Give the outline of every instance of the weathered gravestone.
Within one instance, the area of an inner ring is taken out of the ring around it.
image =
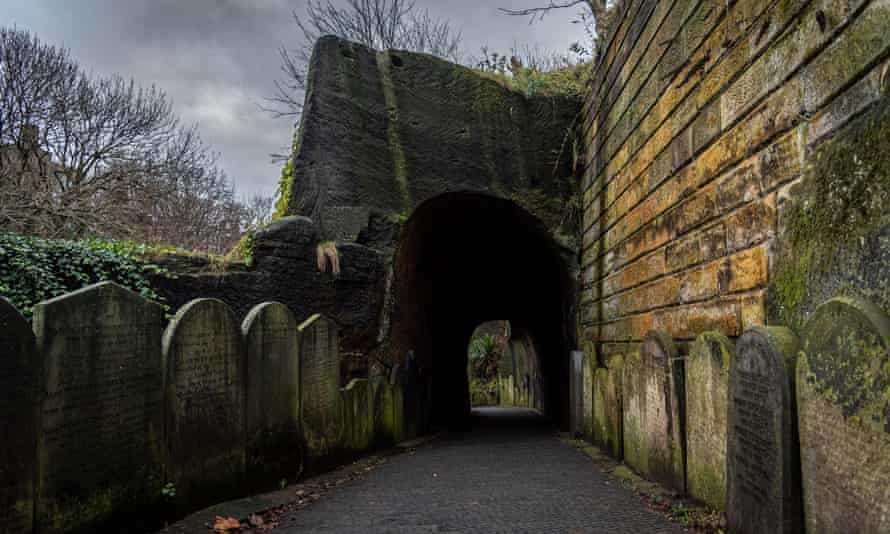
[[[190,302],[180,309],[165,331],[163,345],[167,366],[166,404],[167,408],[167,436],[169,455],[169,479],[175,486],[180,500],[194,502],[229,496],[243,479],[245,468],[245,360],[239,328],[230,308],[221,301],[213,299],[199,299]]]
[[[793,379],[798,343],[794,333],[783,327],[756,327],[748,330],[741,336],[730,364],[727,423],[727,487],[726,510],[729,532],[743,534],[780,533],[788,534],[801,532],[799,462],[797,437],[794,430]]]
[[[849,299],[833,299],[819,307],[806,324],[802,337],[803,355],[798,365],[797,384],[797,400],[806,531],[810,533],[867,533],[890,532],[890,319],[879,309],[867,302]]]
[[[617,355],[611,361],[611,368],[597,368],[594,374],[594,442],[608,452],[615,458],[620,460],[623,456],[623,435],[622,412],[623,408],[622,379],[622,373],[623,359]]]
[[[393,402],[393,422],[394,434],[393,438],[396,443],[403,442],[406,438],[405,424],[404,417],[404,396],[403,387],[402,370],[399,364],[395,364],[390,373],[389,384],[392,389]]]
[[[301,333],[301,394],[302,426],[309,456],[318,458],[341,447],[342,435],[339,379],[339,343],[338,330],[335,324],[323,316],[316,314],[299,326]]]
[[[34,482],[37,427],[39,407],[37,392],[39,369],[34,337],[30,325],[10,302],[0,296],[0,400],[0,418],[6,430],[0,445],[0,532],[14,534],[32,531],[34,515]]]
[[[628,353],[622,368],[622,390],[623,402],[622,406],[623,446],[623,458],[626,463],[641,472],[647,472],[648,468],[646,450],[647,437],[643,427],[643,401],[641,383],[642,362],[639,351]]]
[[[90,531],[156,499],[163,483],[163,363],[160,344],[164,308],[144,299],[136,293],[112,283],[101,283],[39,304],[35,307],[33,321],[38,349],[44,358],[42,420],[38,452],[39,463],[37,514],[40,532]]]
[[[570,381],[571,414],[571,431],[575,436],[583,434],[583,379],[584,353],[581,351],[572,351],[570,354],[570,368],[571,372]]]
[[[683,444],[685,396],[683,392],[683,370],[676,346],[667,334],[651,330],[646,336],[640,348],[640,358],[637,375],[628,374],[628,382],[637,380],[633,387],[636,398],[639,422],[636,436],[627,438],[638,440],[635,464],[630,464],[647,477],[685,492],[685,472]],[[631,403],[629,412],[634,410]]]
[[[597,366],[597,361],[595,352],[591,346],[584,353],[582,376],[582,432],[586,438],[592,439],[594,432],[593,414],[594,380],[595,371]]]
[[[343,446],[347,451],[356,452],[367,450],[373,445],[374,419],[374,409],[371,385],[368,379],[353,379],[341,392],[341,399],[343,434]]]
[[[731,341],[720,332],[707,332],[699,336],[693,344],[686,362],[686,426],[687,448],[687,488],[690,496],[721,510],[725,504],[726,490],[726,475],[727,403],[729,372],[733,349]]]
[[[373,440],[378,443],[387,445],[391,445],[395,443],[394,403],[393,393],[393,389],[389,382],[388,376],[378,374],[369,379],[371,392],[373,416],[372,418]]]
[[[299,425],[300,415],[300,386],[299,337],[298,324],[293,314],[286,305],[275,302],[259,304],[249,312],[242,325],[247,359],[246,419],[247,435],[247,469],[252,477],[279,481],[282,477],[288,480],[295,480],[302,471],[303,458]]]

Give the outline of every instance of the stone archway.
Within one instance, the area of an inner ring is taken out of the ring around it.
[[[540,356],[541,405],[545,413],[563,425],[567,420],[568,396],[568,352],[574,344],[571,319],[575,300],[575,283],[571,270],[572,253],[558,244],[542,222],[512,201],[489,195],[463,192],[442,194],[425,202],[417,208],[403,229],[394,260],[394,305],[392,311],[390,354],[403,358],[410,350],[415,354],[429,402],[429,420],[433,425],[461,423],[469,414],[466,348],[473,330],[482,322],[503,318],[509,320],[514,329],[533,340]]]

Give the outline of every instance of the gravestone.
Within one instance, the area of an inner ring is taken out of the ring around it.
[[[801,532],[800,477],[797,437],[794,430],[793,376],[798,346],[797,339],[791,331],[782,327],[755,327],[746,331],[738,341],[730,366],[727,421],[727,487],[726,510],[729,532],[742,534],[779,533],[789,534]]]
[[[403,442],[406,438],[406,434],[404,416],[404,399],[402,370],[400,364],[394,364],[390,373],[389,385],[392,389],[392,398],[393,428],[394,432],[393,439],[396,443]]]
[[[393,389],[389,382],[388,377],[381,374],[370,378],[370,382],[373,414],[373,438],[375,442],[386,445],[391,445],[395,443],[395,430],[393,396]]]
[[[641,382],[642,363],[639,351],[629,353],[625,359],[622,368],[622,390],[623,402],[622,406],[623,446],[624,461],[641,473],[648,472],[648,457],[646,453],[647,437],[643,428],[643,402]]]
[[[340,404],[342,411],[341,419],[343,428],[343,446],[346,451],[357,452],[369,449],[373,445],[374,427],[374,399],[370,381],[366,379],[352,379],[348,385],[340,392],[341,398]]]
[[[0,419],[7,430],[0,444],[0,533],[12,534],[32,531],[34,515],[34,475],[36,467],[36,444],[39,407],[37,392],[39,369],[34,337],[30,325],[11,303],[0,296],[0,399]]]
[[[586,438],[593,439],[593,400],[594,376],[597,364],[595,352],[586,349],[584,355],[582,373],[582,432]]]
[[[43,387],[42,418],[38,452],[38,518],[40,533],[93,530],[151,502],[159,496],[163,480],[163,366],[160,341],[163,322],[163,308],[120,286],[105,282],[35,305],[33,322],[38,349],[43,356]]]
[[[682,363],[672,339],[663,332],[651,331],[646,336],[640,348],[640,359],[638,392],[640,405],[641,429],[645,441],[640,453],[645,459],[643,465],[636,467],[649,478],[674,488],[685,493],[684,436],[684,405],[685,401]]]
[[[339,341],[338,330],[335,324],[323,316],[316,314],[299,326],[301,333],[300,359],[301,363],[301,394],[302,426],[309,456],[320,457],[341,447],[342,434],[339,379]]]
[[[584,354],[580,351],[572,351],[570,354],[570,362],[571,376],[570,381],[571,415],[571,430],[573,434],[577,436],[583,433],[583,372]]]
[[[806,324],[802,335],[803,355],[798,365],[797,384],[797,402],[801,449],[801,461],[806,529],[810,533],[890,532],[890,319],[879,309],[867,302],[850,299],[832,299],[818,308]]]
[[[243,479],[245,467],[245,360],[239,328],[230,308],[220,300],[199,298],[188,303],[179,310],[164,333],[163,345],[167,366],[166,404],[167,408],[167,438],[169,454],[169,479],[175,485],[178,497],[184,501],[194,502],[226,497],[231,494]]]
[[[295,480],[302,471],[302,449],[299,425],[300,415],[300,388],[299,337],[298,324],[293,314],[286,305],[275,302],[259,304],[249,312],[242,325],[247,361],[246,417],[247,439],[247,468],[252,477],[277,481],[281,479]]]
[[[686,425],[687,447],[687,489],[691,496],[718,509],[724,508],[726,493],[726,473],[727,403],[729,372],[733,349],[731,341],[720,332],[706,332],[695,339],[686,362]]]
[[[615,458],[621,460],[623,455],[622,394],[622,369],[623,361],[620,355],[616,355],[612,360],[612,368],[597,368],[594,374],[594,442]]]

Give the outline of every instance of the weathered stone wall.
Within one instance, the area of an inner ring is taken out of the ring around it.
[[[338,329],[328,318],[317,315],[299,327],[292,312],[282,303],[263,303],[252,311],[240,328],[230,307],[217,299],[199,299],[185,304],[165,328],[164,308],[112,283],[101,283],[36,305],[33,329],[6,300],[0,300],[0,366],[16,377],[3,391],[3,424],[17,430],[0,447],[3,477],[0,492],[0,516],[6,520],[0,532],[66,533],[93,532],[103,528],[131,527],[134,514],[162,521],[212,501],[278,485],[282,478],[292,481],[299,476],[305,464],[317,469],[412,435],[404,416],[402,385],[411,377],[376,377],[339,387]],[[324,433],[323,446],[317,446],[319,433]]]
[[[684,476],[692,496],[726,510],[734,532],[797,531],[829,532],[886,530],[882,503],[886,501],[888,425],[886,311],[890,309],[890,209],[890,159],[885,145],[890,126],[890,3],[885,0],[738,0],[734,2],[629,0],[615,17],[585,102],[582,250],[578,343],[599,360],[593,388],[594,438],[645,474],[652,470],[650,451],[659,434],[647,429],[647,417],[656,403],[646,391],[641,349],[648,331],[662,331],[676,341],[682,389],[674,393],[686,409],[679,414],[685,471],[658,478],[679,488]],[[607,413],[621,411],[623,452],[612,445]],[[618,396],[606,380],[623,361],[623,389]],[[801,335],[804,355],[798,359],[794,331]]]
[[[601,344],[603,356],[634,349],[648,330],[660,328],[682,342],[712,328],[734,338],[746,327],[765,323],[768,316],[798,326],[805,313],[843,288],[877,297],[880,305],[888,304],[886,269],[876,268],[887,256],[878,198],[885,198],[886,151],[881,150],[885,85],[882,81],[890,39],[887,29],[890,7],[884,1],[799,1],[743,0],[721,4],[693,0],[659,1],[630,1],[619,17],[586,102],[585,144],[588,150],[584,184],[582,335]],[[825,250],[813,245],[829,234],[840,243]],[[849,132],[843,126],[859,114],[865,114]],[[807,198],[812,199],[800,209],[790,209]],[[836,270],[827,258],[842,262]],[[788,255],[776,255],[788,245]]]
[[[485,192],[514,199],[556,229],[564,205],[558,200],[573,195],[571,134],[581,103],[571,97],[527,97],[471,70],[428,55],[399,51],[378,52],[334,37],[324,37],[316,45],[310,67],[310,83],[293,154],[293,179],[286,213],[307,216],[319,223],[324,238],[351,242],[368,229],[371,213],[406,217],[423,201],[449,191]]]

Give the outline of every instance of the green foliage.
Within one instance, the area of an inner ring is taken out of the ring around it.
[[[286,215],[287,213],[292,181],[292,161],[289,157],[282,169],[279,181],[279,196],[275,202],[274,211],[272,219],[276,220]]]
[[[502,55],[482,47],[482,57],[476,61],[476,70],[497,81],[503,85],[528,97],[565,95],[583,98],[592,70],[592,62],[576,60],[566,56],[552,55],[548,56],[540,51],[526,51],[522,54],[513,49],[513,56]],[[581,59],[587,52],[579,47],[571,51]],[[524,61],[518,58],[517,54],[526,56]]]
[[[241,237],[229,253],[224,257],[225,261],[242,261],[249,266],[253,264],[253,251],[254,253],[253,234],[254,230],[251,228],[241,236]]]
[[[151,287],[149,279],[153,275],[167,275],[166,270],[142,258],[146,253],[153,251],[146,246],[128,242],[91,239],[81,241],[51,240],[29,237],[8,233],[0,233],[0,294],[9,300],[28,318],[32,315],[34,304],[101,281],[112,281],[130,289],[149,299],[163,304],[163,298]]]
[[[469,353],[470,359],[476,361],[486,359],[492,356],[497,349],[497,342],[494,336],[490,334],[484,334],[472,339],[469,348]]]

